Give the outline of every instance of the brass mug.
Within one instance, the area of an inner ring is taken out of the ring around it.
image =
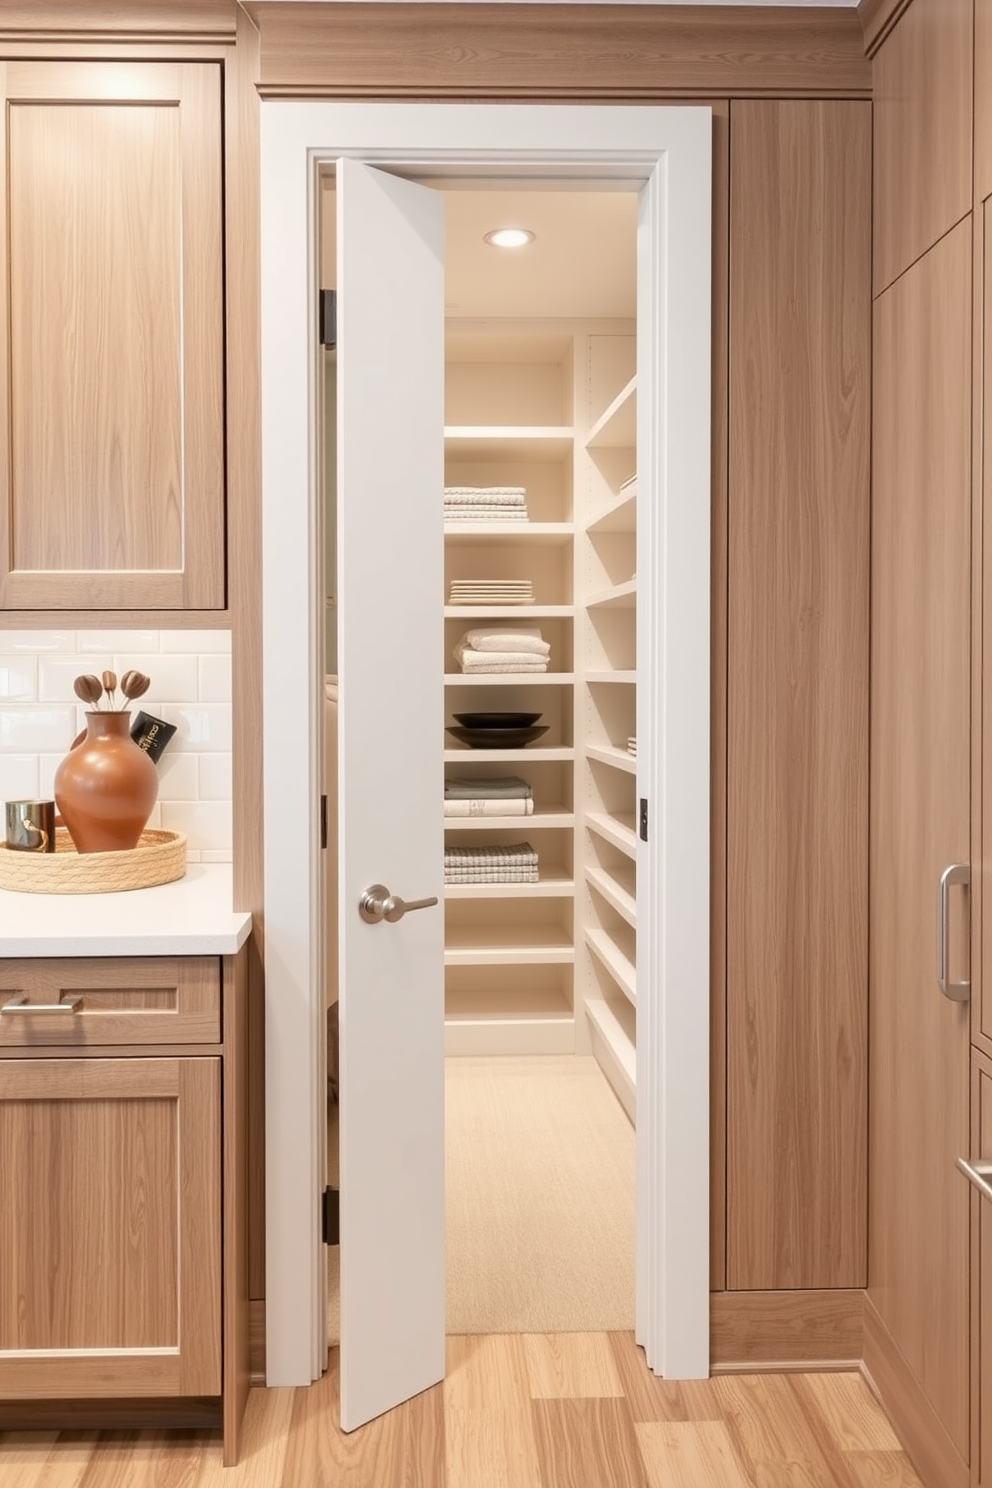
[[[6,844],[9,849],[22,851],[55,852],[55,802],[50,800],[16,800],[6,802]]]

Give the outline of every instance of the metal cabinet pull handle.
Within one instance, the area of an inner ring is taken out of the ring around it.
[[[957,884],[970,886],[970,867],[966,864],[954,864],[945,868],[940,877],[938,887],[937,966],[937,980],[941,991],[949,1000],[966,1003],[970,998],[971,986],[970,980],[954,983],[948,982],[948,891],[951,886]]]
[[[31,1004],[24,994],[0,1005],[0,1014],[50,1015],[76,1013],[82,1002],[82,995],[72,995],[57,1003],[47,1004]]]
[[[957,1162],[958,1168],[978,1190],[984,1197],[992,1201],[992,1162],[975,1159],[970,1161],[958,1157]]]
[[[365,923],[374,924],[385,920],[391,923],[397,923],[408,912],[435,906],[440,902],[437,895],[412,901],[406,901],[397,895],[392,895],[386,886],[381,884],[373,884],[363,892],[359,902],[359,915]]]

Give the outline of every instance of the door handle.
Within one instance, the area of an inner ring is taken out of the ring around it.
[[[375,924],[385,920],[391,923],[397,923],[408,912],[435,906],[439,903],[438,896],[433,896],[412,901],[406,901],[398,895],[392,895],[386,886],[381,884],[373,884],[363,892],[359,902],[359,914],[364,923]]]
[[[969,1001],[971,988],[970,980],[952,983],[948,981],[948,891],[951,886],[957,884],[970,886],[970,867],[966,864],[955,864],[946,867],[939,878],[938,889],[937,979],[942,993],[951,1001],[964,1002]]]
[[[977,1160],[968,1161],[962,1158],[957,1158],[957,1164],[958,1168],[978,1190],[984,1197],[992,1201],[992,1162]]]

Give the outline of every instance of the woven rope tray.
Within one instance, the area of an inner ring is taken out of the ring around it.
[[[186,870],[186,836],[179,832],[149,829],[143,832],[137,847],[131,850],[83,854],[78,854],[67,829],[57,828],[55,853],[19,851],[0,842],[0,888],[20,892],[56,894],[83,894],[121,891],[164,884],[183,877]]]

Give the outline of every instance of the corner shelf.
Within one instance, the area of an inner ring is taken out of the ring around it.
[[[593,537],[599,534],[622,533],[632,533],[636,531],[637,492],[636,487],[623,490],[617,494],[612,502],[587,524],[586,529],[587,534]]]
[[[636,579],[632,579],[593,594],[585,601],[587,609],[610,608],[620,608],[631,609],[636,606],[636,594],[637,590]]]
[[[637,762],[636,756],[612,746],[592,745],[587,745],[584,752],[588,758],[630,774],[636,774]]]
[[[585,816],[585,825],[632,859],[636,859],[637,841],[635,830],[635,820],[633,814],[621,816],[613,816],[597,812],[587,812]]]
[[[587,449],[606,448],[633,448],[636,443],[636,374],[618,394],[594,424],[586,440]]]
[[[635,1021],[630,1005],[594,998],[586,1001],[585,1007],[595,1054],[631,1122],[635,1121],[636,1091]]]
[[[636,685],[637,677],[636,670],[630,669],[607,671],[598,670],[594,671],[588,671],[585,675],[586,682],[590,684],[615,684]]]
[[[620,882],[615,875],[598,866],[588,864],[585,873],[587,883],[599,893],[603,898],[631,927],[636,929],[636,908],[635,875],[632,868],[626,883]]]
[[[634,963],[626,953],[611,937],[606,931],[598,927],[586,927],[585,932],[586,943],[606,970],[617,986],[631,1004],[636,1006],[636,972]]]

